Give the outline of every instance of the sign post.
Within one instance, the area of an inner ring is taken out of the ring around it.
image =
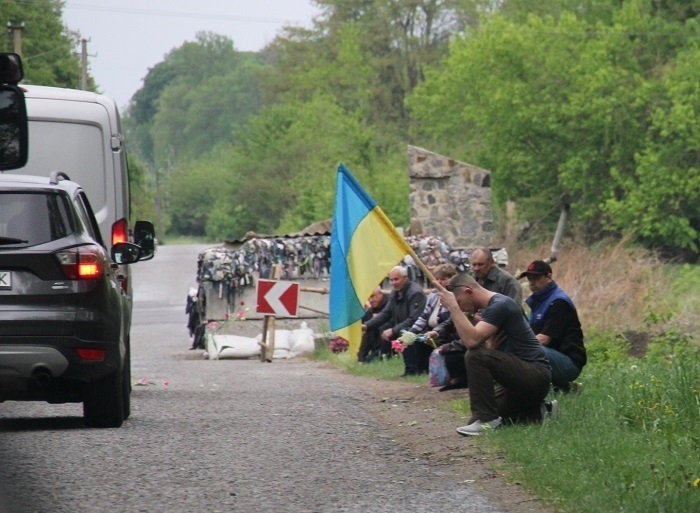
[[[299,284],[294,282],[278,281],[282,273],[282,268],[280,264],[274,264],[271,273],[271,280],[258,280],[256,286],[256,312],[265,314],[263,326],[262,339],[260,343],[261,349],[260,358],[261,362],[272,362],[274,350],[275,326],[275,315],[279,315],[296,317],[298,313],[299,301]]]
[[[300,287],[298,283],[287,281],[281,281],[260,279],[257,281],[256,298],[256,313],[268,315],[298,317],[299,293]]]

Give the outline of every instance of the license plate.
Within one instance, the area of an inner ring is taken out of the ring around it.
[[[12,287],[12,273],[9,271],[0,271],[0,289],[11,289]]]

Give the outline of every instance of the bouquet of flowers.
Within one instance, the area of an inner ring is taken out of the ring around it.
[[[348,341],[342,338],[335,336],[331,341],[328,346],[330,350],[334,353],[340,353],[348,350],[349,345]]]
[[[418,340],[418,335],[408,331],[402,331],[400,336],[397,340],[401,342],[404,347],[408,347]]]
[[[391,347],[394,353],[402,353],[406,346],[398,339],[396,339],[391,342]]]
[[[421,343],[426,343],[430,345],[434,348],[436,348],[435,342],[431,339],[424,335],[418,335],[414,333],[405,330],[401,332],[401,336],[397,339],[404,347],[404,348],[409,346],[416,342]]]

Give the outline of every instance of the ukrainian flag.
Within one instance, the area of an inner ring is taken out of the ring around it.
[[[364,313],[364,305],[375,287],[381,283],[391,269],[413,250],[397,231],[389,219],[344,165],[338,166],[335,206],[331,238],[330,301],[330,328],[336,335],[348,340],[351,354],[356,354],[361,340],[361,319]]]

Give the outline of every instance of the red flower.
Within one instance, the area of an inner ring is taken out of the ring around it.
[[[329,344],[329,349],[335,353],[340,353],[348,350],[349,345],[348,341],[340,337],[334,337]]]

